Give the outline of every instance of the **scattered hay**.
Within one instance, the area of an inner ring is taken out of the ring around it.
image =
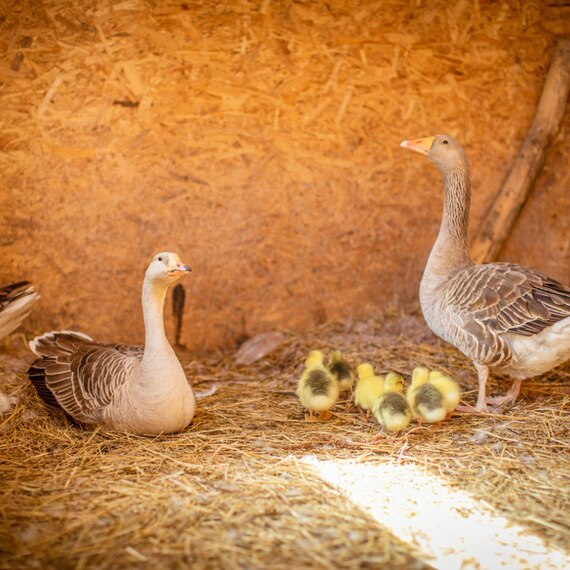
[[[221,354],[185,364],[196,390],[205,393],[190,429],[183,434],[150,438],[76,429],[41,405],[22,374],[27,356],[15,349],[0,360],[0,388],[18,400],[11,412],[0,420],[0,538],[0,568],[57,567],[163,567],[292,568],[426,567],[416,544],[405,543],[320,478],[302,458],[310,455],[322,460],[351,460],[369,465],[415,465],[497,509],[504,517],[523,525],[553,546],[567,548],[570,538],[569,449],[570,371],[566,368],[523,385],[522,399],[498,416],[455,415],[447,423],[417,428],[400,438],[371,441],[379,426],[364,421],[360,413],[346,402],[336,405],[332,422],[308,425],[293,391],[303,358],[309,348],[340,348],[352,361],[370,360],[381,370],[395,369],[406,374],[419,363],[447,371],[460,379],[469,402],[475,399],[476,380],[472,368],[457,351],[436,341],[417,317],[392,317],[367,323],[329,324],[302,336],[288,335],[278,349],[252,366],[236,366],[232,354]],[[501,381],[500,392],[508,387]]]

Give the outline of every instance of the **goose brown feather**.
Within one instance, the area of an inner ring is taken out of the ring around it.
[[[50,405],[54,405],[54,401],[66,412],[81,423],[90,424],[101,423],[105,408],[113,404],[114,399],[129,380],[134,368],[142,359],[144,351],[143,347],[135,346],[102,344],[71,331],[47,333],[35,340],[34,353],[40,357],[31,366],[29,376],[40,396]]]
[[[460,313],[469,315],[475,320],[487,326],[495,333],[513,333],[528,336],[538,333],[570,315],[570,289],[559,282],[539,272],[507,263],[495,263],[483,265],[474,265],[457,275],[457,284],[461,283],[461,291],[454,280],[449,286],[447,294],[452,304]]]
[[[457,273],[449,282],[445,290],[445,303],[452,320],[451,328],[457,329],[449,331],[450,341],[460,346],[465,354],[480,363],[497,367],[509,363],[512,353],[509,343],[504,341],[501,336],[508,333],[529,336],[539,333],[556,323],[570,316],[570,289],[551,278],[533,270],[506,263],[494,263],[481,265],[473,265]]]

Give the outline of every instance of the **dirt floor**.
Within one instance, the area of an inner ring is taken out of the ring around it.
[[[23,374],[31,358],[23,346],[23,334],[13,335],[0,349],[0,568],[180,568],[351,568],[498,568],[560,568],[570,563],[570,367],[525,383],[519,403],[494,416],[454,415],[448,422],[424,428],[413,423],[409,432],[393,439],[378,436],[379,428],[346,402],[337,403],[330,423],[308,424],[294,392],[304,353],[311,348],[341,348],[354,364],[367,359],[381,371],[395,369],[408,375],[414,366],[423,364],[453,373],[465,389],[464,400],[475,402],[475,374],[461,354],[435,339],[418,316],[390,315],[377,320],[331,324],[299,336],[285,333],[283,343],[265,358],[249,366],[236,365],[233,354],[222,353],[197,360],[181,355],[199,399],[196,416],[188,431],[178,435],[149,438],[80,430],[41,404]],[[491,392],[502,393],[508,388],[508,380],[492,381]]]

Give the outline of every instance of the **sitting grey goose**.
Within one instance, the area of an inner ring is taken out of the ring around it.
[[[461,145],[450,136],[438,135],[431,137],[401,142],[401,146],[427,156],[439,169],[444,181],[444,201],[443,216],[439,233],[428,260],[420,286],[420,302],[423,314],[432,331],[446,341],[454,345],[473,361],[478,374],[479,389],[476,411],[488,411],[487,403],[500,404],[517,400],[522,379],[542,374],[570,359],[570,288],[539,272],[510,263],[475,264],[470,258],[467,236],[471,191],[468,159]],[[505,373],[516,379],[505,397],[486,398],[486,385],[490,369]]]
[[[163,307],[168,288],[191,269],[180,261],[179,256],[173,253],[160,253],[153,258],[146,271],[142,291],[142,301],[145,330],[145,347],[98,343],[82,333],[71,331],[53,331],[37,337],[29,343],[31,349],[39,358],[31,365],[28,374],[40,397],[48,404],[60,407],[79,424],[98,425],[118,431],[141,434],[175,433],[183,429],[192,421],[195,410],[195,398],[182,367],[165,334],[163,318]]]
[[[27,317],[30,312],[32,307],[40,297],[32,285],[26,281],[22,281],[0,288],[0,339],[6,336],[18,328],[23,320]]]

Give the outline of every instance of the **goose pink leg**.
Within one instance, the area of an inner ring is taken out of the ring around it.
[[[489,367],[473,362],[478,374],[479,389],[477,403],[475,407],[469,406],[457,406],[456,410],[462,412],[471,412],[469,413],[479,412],[488,413],[489,409],[487,405],[486,390],[486,386],[489,375]]]
[[[476,406],[476,410],[479,412],[489,412],[487,405],[486,390],[486,386],[489,376],[489,367],[475,363],[474,364],[478,373],[478,379],[479,385],[478,398]]]

